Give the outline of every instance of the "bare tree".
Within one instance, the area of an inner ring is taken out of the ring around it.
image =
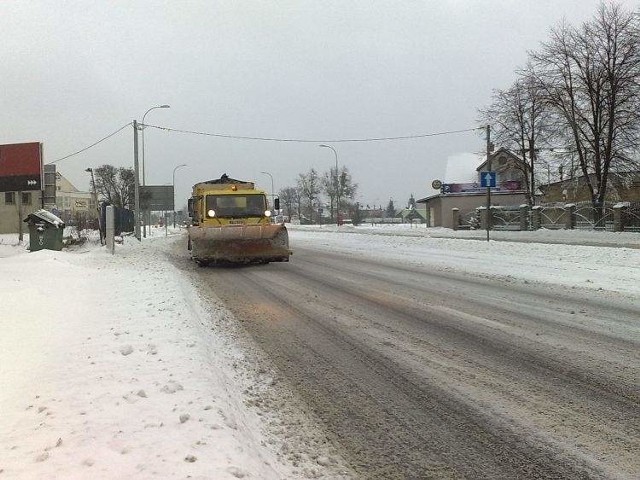
[[[317,171],[312,167],[307,174],[299,174],[298,181],[298,187],[301,197],[306,201],[306,205],[304,205],[304,212],[312,223],[315,221],[315,207],[321,191],[321,187]]]
[[[334,222],[336,217],[334,214],[337,201],[339,189],[338,169],[332,167],[329,172],[324,172],[321,182],[322,189],[329,199],[330,203],[330,210],[331,218]]]
[[[532,71],[538,86],[542,89],[545,101],[553,110],[557,121],[556,130],[560,138],[564,139],[567,151],[575,155],[583,176],[589,189],[593,205],[601,206],[604,201],[610,172],[638,167],[632,156],[638,150],[639,111],[638,106],[640,55],[640,44],[638,20],[634,14],[614,4],[601,4],[594,18],[578,28],[563,24],[552,30],[550,40],[542,45],[542,51],[531,53]]]
[[[286,187],[281,189],[279,193],[279,197],[284,210],[288,216],[292,216],[295,212],[299,217],[301,208],[301,201],[300,190],[295,187]]]
[[[494,142],[520,156],[523,163],[514,165],[516,169],[521,171],[529,204],[533,205],[535,201],[536,177],[536,167],[539,162],[538,145],[544,141],[547,131],[545,106],[541,89],[530,74],[526,70],[521,73],[521,77],[507,90],[494,90],[491,104],[486,108],[479,111],[482,123],[490,124],[492,128],[492,138]]]
[[[95,189],[102,199],[117,207],[123,208],[127,208],[132,206],[134,198],[135,178],[134,169],[121,167],[117,168],[111,165],[103,165],[94,169],[95,179]]]
[[[334,211],[337,213],[340,208],[338,203],[346,205],[351,200],[355,197],[358,185],[353,183],[352,177],[347,167],[344,166],[340,168],[331,168],[329,172],[324,173],[321,184],[323,193],[325,193],[330,200],[331,218],[335,220]]]

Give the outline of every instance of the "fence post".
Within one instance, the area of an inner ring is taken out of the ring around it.
[[[620,232],[624,231],[624,217],[623,213],[624,213],[629,204],[628,202],[620,202],[613,206],[614,220],[614,232]]]
[[[542,207],[538,205],[532,207],[532,213],[531,211],[532,216],[531,223],[532,230],[537,230],[541,228],[542,218]]]
[[[495,229],[493,228],[495,224],[495,217],[494,219],[495,213],[495,206],[491,205],[488,212],[487,219],[488,223],[488,227],[489,231]]]
[[[487,209],[485,206],[481,206],[476,209],[479,214],[480,218],[480,226],[482,230],[486,230],[487,228],[487,224],[488,218]]]
[[[520,230],[523,231],[528,231],[529,229],[529,205],[525,204],[521,204],[519,209],[520,211]]]
[[[452,208],[452,222],[453,220],[452,226],[453,230],[458,230],[459,226],[459,218],[460,220],[459,208]]]
[[[571,230],[575,228],[576,222],[576,204],[565,204],[565,212],[566,216],[565,221],[565,228]]]

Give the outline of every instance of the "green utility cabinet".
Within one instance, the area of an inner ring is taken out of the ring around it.
[[[39,210],[28,215],[24,222],[28,223],[30,243],[30,252],[44,249],[61,251],[63,247],[63,233],[65,225],[63,221],[55,215],[45,210]]]

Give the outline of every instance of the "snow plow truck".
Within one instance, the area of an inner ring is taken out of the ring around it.
[[[188,228],[188,248],[191,252],[192,259],[201,266],[212,264],[239,264],[281,262],[288,262],[291,252],[289,248],[288,233],[284,224],[272,223],[272,211],[268,210],[267,197],[264,191],[256,189],[253,182],[232,179],[225,174],[219,179],[198,183],[193,186],[192,196],[188,201],[188,208],[191,224]],[[279,210],[279,202],[277,197],[274,201],[274,209]]]

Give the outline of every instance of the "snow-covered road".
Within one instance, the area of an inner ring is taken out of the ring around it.
[[[234,269],[192,269],[183,250],[176,254],[198,283],[221,298],[265,352],[278,373],[305,402],[343,449],[342,454],[363,478],[578,478],[632,478],[640,466],[633,453],[640,427],[633,413],[638,407],[637,375],[640,368],[637,345],[640,306],[630,284],[609,289],[589,281],[591,272],[567,246],[557,247],[556,258],[532,243],[527,249],[545,262],[542,266],[524,253],[523,245],[474,242],[413,236],[355,234],[353,230],[292,229],[293,263],[260,268]],[[610,264],[624,273],[623,265],[634,257],[621,250]],[[552,272],[549,283],[542,281],[545,269]]]

